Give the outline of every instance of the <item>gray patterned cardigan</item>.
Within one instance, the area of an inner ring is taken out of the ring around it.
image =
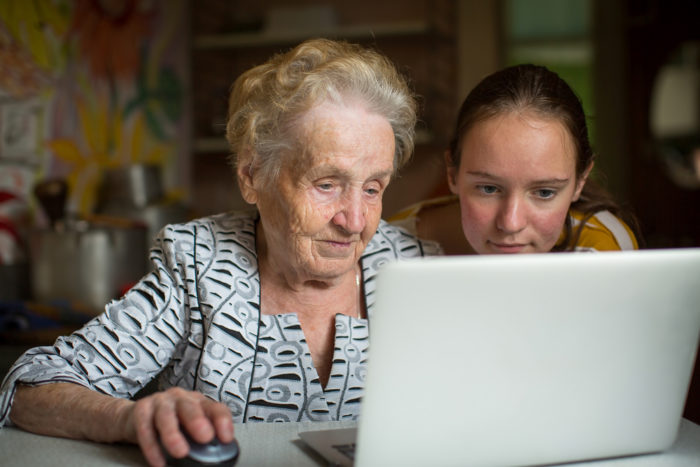
[[[0,426],[8,423],[11,404],[17,383],[36,385],[54,382],[72,382],[115,397],[130,398],[157,376],[159,389],[176,386],[200,392],[229,406],[236,422],[263,421],[339,420],[357,418],[363,390],[368,347],[368,321],[337,314],[334,354],[330,378],[325,389],[321,386],[296,314],[265,315],[260,313],[260,285],[255,244],[255,213],[226,213],[167,227],[161,232],[150,255],[154,269],[122,298],[107,305],[105,311],[70,336],[59,338],[54,345],[28,350],[10,369],[0,389]],[[439,247],[433,243],[420,241],[404,231],[383,221],[361,258],[367,314],[371,321],[376,273],[384,263],[403,258],[439,254]]]

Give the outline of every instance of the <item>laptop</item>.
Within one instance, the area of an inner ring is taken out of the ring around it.
[[[357,428],[299,433],[302,439],[336,465],[364,466],[458,465],[505,466],[549,464],[657,452],[669,448],[675,441],[693,368],[700,329],[700,248],[616,252],[422,258],[389,264],[379,273],[374,310],[370,320],[371,349],[365,391]]]

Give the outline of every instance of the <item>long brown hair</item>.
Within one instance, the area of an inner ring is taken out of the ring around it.
[[[448,164],[455,168],[459,168],[462,143],[466,134],[475,124],[506,113],[527,111],[546,119],[554,119],[562,123],[570,135],[576,151],[576,176],[579,180],[596,157],[589,141],[586,119],[581,102],[569,85],[557,74],[543,66],[523,64],[505,68],[486,77],[471,91],[462,104],[457,119],[453,137],[449,145]],[[574,231],[571,221],[571,216],[567,216],[564,228],[564,239],[553,249],[559,251],[567,251],[575,248],[585,224],[596,212],[607,210],[624,220],[630,226],[639,242],[640,238],[636,219],[629,212],[624,212],[606,191],[589,177],[583,188],[579,199],[571,204],[570,209],[583,213],[583,219]]]

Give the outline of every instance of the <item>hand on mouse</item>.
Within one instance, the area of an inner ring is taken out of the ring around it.
[[[232,442],[234,435],[234,428],[230,411],[226,405],[208,398],[199,392],[189,391],[179,388],[172,388],[162,392],[156,393],[137,401],[131,407],[130,420],[133,431],[128,438],[132,441],[138,443],[148,463],[153,466],[165,466],[165,459],[161,446],[174,458],[184,458],[188,453],[189,445],[181,429],[185,430],[193,440],[199,443],[207,443],[217,436],[222,443]]]

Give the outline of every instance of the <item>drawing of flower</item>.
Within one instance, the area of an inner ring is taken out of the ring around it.
[[[68,52],[65,46],[65,38],[71,13],[59,3],[46,1],[40,2],[5,1],[0,3],[0,70],[0,89],[14,97],[25,97],[37,94],[43,87],[48,85],[53,77],[60,73],[65,66]]]
[[[149,163],[163,165],[167,160],[168,155],[174,151],[174,143],[163,143],[151,137],[148,131],[142,115],[136,114],[126,122],[120,114],[111,112],[102,98],[98,105],[91,108],[81,101],[77,103],[78,113],[83,141],[68,138],[51,140],[46,144],[58,159],[70,168],[68,179],[70,195],[70,203],[80,215],[90,213],[95,203],[98,185],[104,169],[119,167],[135,163]]]
[[[64,37],[67,31],[70,15],[70,11],[62,6],[60,2],[43,1],[39,2],[25,1],[5,1],[0,3],[0,20],[14,40],[28,50],[37,65],[47,70],[59,68],[65,64],[65,54],[62,50]]]
[[[154,15],[152,2],[146,2],[138,0],[76,0],[70,34],[77,36],[79,52],[88,63],[91,71],[96,77],[131,77],[139,67],[141,49],[150,29],[150,23]]]

